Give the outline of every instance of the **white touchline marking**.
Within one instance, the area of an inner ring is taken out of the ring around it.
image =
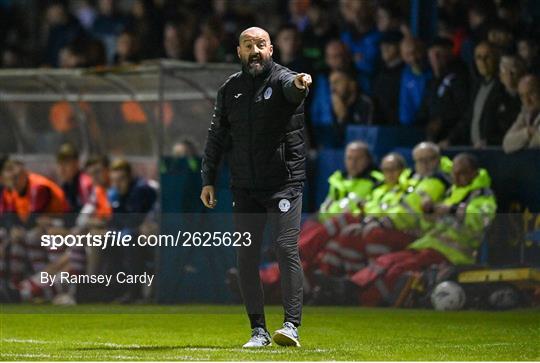
[[[108,342],[79,342],[75,341],[68,344],[81,345],[86,345],[101,346],[117,348],[141,348],[141,346],[137,344],[120,344]],[[4,338],[1,340],[4,342],[13,343],[36,344],[65,344],[65,342],[59,341],[51,341],[28,339]]]
[[[175,349],[189,351],[208,351],[252,353],[281,354],[287,352],[279,349],[270,349],[252,350],[241,348],[231,348],[209,347],[179,347],[172,348]],[[137,349],[144,348],[146,345],[130,344],[122,344],[107,342],[80,342],[75,341],[67,343],[69,344],[79,346],[98,346],[116,348],[123,348],[128,349],[132,348]],[[66,344],[66,342],[58,341],[52,341],[28,339],[4,338],[1,341],[13,343],[36,344]],[[302,352],[309,353],[323,353],[333,351],[335,349],[323,349],[319,348],[309,349],[301,348]]]
[[[231,352],[254,353],[272,353],[279,354],[287,352],[284,350],[270,348],[260,349],[233,348],[206,347],[188,347],[184,348],[177,348],[179,349],[193,351],[208,351]],[[332,350],[318,348],[312,349],[307,349],[301,348],[301,351],[307,353],[318,353],[329,352]]]
[[[38,353],[40,354],[24,353],[0,353],[1,356],[19,357],[32,358],[51,358],[52,356],[48,354],[44,354]]]
[[[16,343],[20,343],[39,344],[48,344],[52,342],[48,341],[39,340],[29,339],[24,339],[10,338],[6,338],[1,340],[5,342]]]

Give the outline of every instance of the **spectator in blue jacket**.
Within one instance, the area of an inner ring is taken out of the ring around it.
[[[144,230],[145,226],[151,223],[152,214],[156,211],[157,199],[157,189],[147,181],[133,175],[132,168],[128,162],[120,159],[113,162],[110,169],[110,176],[111,188],[107,194],[113,210],[113,216],[109,227],[114,230],[118,230],[125,234],[131,234],[134,241]],[[128,248],[110,248],[104,258],[104,269],[109,273],[115,273],[119,271],[124,271],[128,274],[140,274],[145,271],[146,261],[152,260],[152,248],[137,246],[132,246]],[[114,292],[121,292],[116,301],[120,303],[132,303],[142,298],[141,284],[131,284],[123,290],[118,285]]]
[[[313,97],[310,110],[312,123],[314,127],[321,126],[327,126],[333,124],[333,113],[331,105],[331,92],[329,78],[329,74],[334,71],[343,71],[348,72],[352,71],[353,67],[350,55],[345,45],[340,40],[332,40],[326,45],[325,52],[325,61],[328,71],[317,75],[314,85]]]
[[[408,37],[403,39],[400,45],[401,56],[406,65],[402,71],[400,88],[399,105],[399,116],[400,124],[405,125],[412,125],[417,123],[417,117],[423,101],[427,86],[432,77],[430,69],[426,66],[425,57],[425,52],[423,44],[417,39]]]
[[[115,2],[112,0],[98,0],[98,7],[99,13],[94,22],[92,28],[92,34],[97,38],[103,42],[105,46],[108,63],[112,63],[116,48],[116,41],[121,32],[126,28],[127,22],[127,18],[119,13],[116,8]]]
[[[370,0],[343,0],[341,4],[340,10],[346,21],[346,26],[344,30],[341,34],[341,40],[346,44],[353,56],[353,59],[357,70],[361,88],[364,93],[371,94],[371,84],[373,75],[380,56],[379,51],[380,33],[375,26],[375,8],[373,4]]]

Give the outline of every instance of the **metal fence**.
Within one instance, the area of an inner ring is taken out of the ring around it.
[[[152,60],[137,66],[112,69],[77,69],[73,70],[37,69],[0,70],[0,153],[18,154],[38,168],[43,167],[43,161],[49,161],[62,143],[71,142],[78,146],[83,157],[92,153],[103,153],[135,160],[151,160],[155,163],[159,156],[168,155],[175,142],[184,137],[189,137],[202,147],[204,143],[212,111],[214,99],[218,88],[227,77],[238,70],[238,66],[227,64],[200,65],[191,63],[165,60]]]

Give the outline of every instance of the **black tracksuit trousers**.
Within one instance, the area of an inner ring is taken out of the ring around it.
[[[244,189],[232,188],[234,220],[236,231],[250,233],[252,244],[248,247],[243,246],[237,248],[237,262],[242,295],[252,328],[257,327],[266,328],[264,312],[264,301],[263,290],[259,275],[259,268],[261,257],[261,248],[265,227],[268,228],[274,249],[279,263],[284,311],[284,320],[299,326],[301,322],[301,318],[303,294],[303,273],[298,250],[298,238],[300,229],[303,183],[295,183],[271,190],[257,191]]]

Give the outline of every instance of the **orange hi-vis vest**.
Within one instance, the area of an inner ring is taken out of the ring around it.
[[[44,176],[34,173],[28,173],[28,183],[25,194],[21,195],[15,190],[4,190],[4,196],[8,209],[16,213],[21,221],[26,222],[32,213],[45,213],[58,214],[67,212],[69,207],[63,191],[60,186]],[[47,188],[50,194],[50,198],[45,206],[37,211],[38,195],[39,188]]]

